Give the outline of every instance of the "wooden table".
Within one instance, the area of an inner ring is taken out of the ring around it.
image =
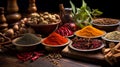
[[[77,59],[73,59],[66,57],[62,57],[59,62],[59,66],[54,65],[54,64],[47,60],[49,59],[45,58],[45,56],[43,57],[38,58],[38,59],[33,62],[27,61],[23,63],[18,62],[18,60],[15,54],[13,53],[15,52],[8,53],[10,52],[5,52],[7,53],[0,53],[0,67],[107,67],[105,66],[107,65],[102,65],[94,64],[90,62],[85,62],[78,59],[77,61]],[[108,67],[108,64],[107,66]]]
[[[23,63],[21,63],[17,62],[18,59],[14,57],[3,55],[1,55],[0,58],[0,67],[57,67],[59,66],[56,66],[51,63],[46,59],[44,57],[40,57],[40,58],[33,62],[28,62],[30,61]],[[75,60],[74,60],[67,58],[62,58],[59,63],[60,63],[61,66],[60,67],[101,67],[101,65],[97,65],[83,62]]]

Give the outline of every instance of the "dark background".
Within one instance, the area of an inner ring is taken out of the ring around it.
[[[120,13],[119,0],[85,0],[85,1],[90,8],[93,9],[98,9],[103,12],[103,15],[101,16],[105,17],[118,18],[120,18]],[[36,0],[36,4],[38,11],[48,11],[55,12],[59,12],[59,3],[63,3],[64,5],[64,7],[71,7],[69,3],[69,0]],[[28,0],[17,0],[17,1],[19,8],[19,12],[23,13],[27,12],[29,2],[28,4]],[[4,7],[5,8],[5,12],[6,12],[7,2],[7,0],[0,0],[0,6]],[[73,3],[78,7],[80,7],[82,3],[82,0],[72,0]]]

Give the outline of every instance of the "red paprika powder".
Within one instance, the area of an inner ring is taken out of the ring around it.
[[[64,44],[68,42],[68,39],[63,36],[62,36],[59,34],[55,32],[51,33],[48,37],[47,36],[43,42],[46,44],[53,45],[60,45]]]

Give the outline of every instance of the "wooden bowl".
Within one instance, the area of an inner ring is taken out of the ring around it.
[[[17,41],[18,40],[22,37],[18,37],[19,38],[15,38],[13,41],[12,39],[12,44],[15,45],[17,50],[21,52],[31,51],[35,49],[37,45],[41,43],[41,41],[38,42],[33,44],[26,44],[28,45],[24,44],[20,44],[16,43]]]
[[[60,22],[59,20],[59,22],[52,24],[32,24],[26,23],[26,25],[34,29],[37,34],[41,34],[42,35],[47,36],[57,29]]]

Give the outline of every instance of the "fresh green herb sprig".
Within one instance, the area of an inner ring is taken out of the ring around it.
[[[94,17],[99,16],[104,13],[102,13],[102,12],[97,9],[92,9],[92,11],[88,5],[87,7],[87,3],[83,0],[82,1],[82,6],[80,8],[76,8],[74,4],[73,4],[71,0],[70,3],[72,10],[72,16],[75,23],[76,21],[76,25],[77,25],[81,28],[85,27],[83,26],[91,25],[91,23],[90,23],[93,19]]]

